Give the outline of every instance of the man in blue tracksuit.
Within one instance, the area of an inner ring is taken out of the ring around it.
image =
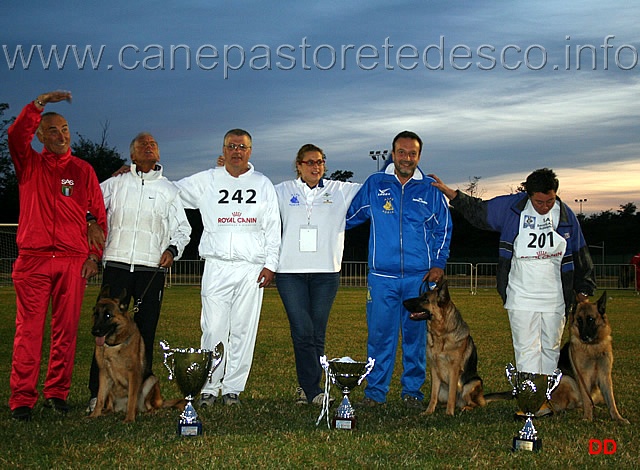
[[[368,292],[367,307],[368,355],[376,360],[375,365],[367,379],[365,398],[362,403],[365,407],[385,403],[394,367],[398,340],[398,332],[402,332],[403,371],[401,379],[403,401],[409,408],[422,408],[423,395],[421,388],[426,378],[426,323],[412,321],[402,303],[404,299],[417,296],[423,281],[436,282],[442,280],[449,253],[452,225],[447,201],[439,191],[432,186],[433,179],[427,176],[418,168],[423,143],[418,135],[409,131],[403,131],[394,138],[392,154],[393,164],[369,177],[353,200],[347,213],[347,230],[370,219]]]

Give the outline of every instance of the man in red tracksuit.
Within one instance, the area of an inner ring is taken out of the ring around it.
[[[48,308],[51,301],[51,341],[49,362],[43,390],[45,401],[44,406],[65,414],[69,409],[66,402],[70,387],[75,354],[79,317],[87,279],[97,274],[101,251],[88,245],[86,215],[89,210],[106,232],[106,217],[103,199],[97,177],[90,164],[71,155],[69,127],[65,118],[57,113],[42,113],[46,104],[72,99],[70,92],[56,91],[42,94],[26,106],[8,131],[8,142],[19,185],[20,211],[17,237],[18,255],[12,273],[17,305],[16,324],[10,385],[11,392],[9,403],[14,420],[29,420],[38,398],[37,384],[40,368],[43,335]],[[45,148],[39,153],[30,146],[35,133]]]

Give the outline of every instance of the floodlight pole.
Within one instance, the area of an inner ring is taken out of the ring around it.
[[[579,213],[580,215],[584,215],[583,212],[583,203],[586,203],[587,201],[587,199],[585,198],[583,199],[575,199],[575,202],[578,203],[580,208]]]
[[[389,151],[387,150],[373,150],[369,152],[369,156],[374,160],[376,161],[377,167],[377,171],[380,171],[380,160],[384,161],[387,159]]]

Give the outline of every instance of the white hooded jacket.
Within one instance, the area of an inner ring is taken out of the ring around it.
[[[177,188],[162,175],[162,167],[158,165],[146,174],[137,172],[136,165],[132,164],[130,172],[110,178],[100,184],[107,212],[108,232],[103,257],[103,261],[114,261],[131,265],[131,271],[134,265],[158,267],[163,252],[172,244],[177,250],[176,260],[181,256],[190,239],[191,227],[187,219]]]

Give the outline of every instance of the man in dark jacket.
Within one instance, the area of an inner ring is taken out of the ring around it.
[[[557,197],[558,180],[552,170],[544,168],[532,172],[523,184],[526,192],[496,197],[487,201],[472,197],[448,187],[436,176],[434,185],[446,195],[454,209],[458,210],[471,224],[480,229],[500,232],[497,287],[509,315],[517,371],[551,375],[557,367],[566,315],[575,301],[586,301],[596,288],[591,257],[577,218],[570,208]]]

